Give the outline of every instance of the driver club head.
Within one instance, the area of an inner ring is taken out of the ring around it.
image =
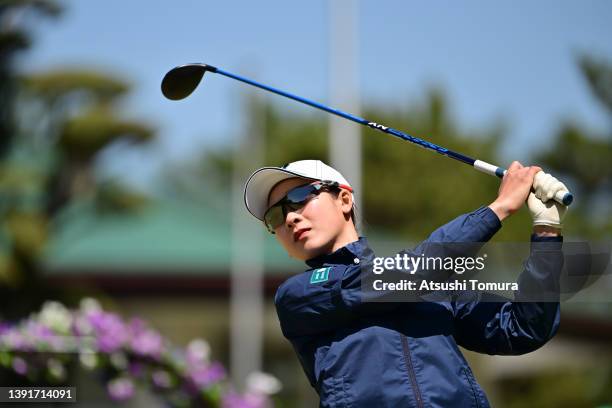
[[[201,81],[205,72],[208,71],[215,72],[216,68],[205,64],[195,63],[178,66],[167,72],[162,81],[161,88],[163,95],[170,100],[180,100],[189,96],[197,87]]]

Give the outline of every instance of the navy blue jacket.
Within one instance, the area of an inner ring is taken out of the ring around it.
[[[534,351],[552,338],[558,329],[560,315],[559,302],[522,303],[503,298],[494,302],[483,302],[472,298],[430,302],[375,303],[362,301],[361,273],[363,265],[372,262],[374,255],[363,237],[330,254],[306,261],[311,269],[287,279],[277,290],[275,303],[283,334],[292,344],[308,379],[319,395],[321,407],[488,407],[489,403],[457,345],[473,351],[490,354],[517,355]],[[461,216],[434,231],[428,239],[414,249],[401,253],[418,254],[427,242],[487,242],[502,226],[494,212],[487,207],[482,207]],[[552,240],[547,251],[540,251],[532,244],[531,254],[519,279],[519,285],[530,280],[557,279],[563,263],[560,237],[539,238],[532,234],[532,242]],[[317,271],[325,271],[325,276],[317,275]]]

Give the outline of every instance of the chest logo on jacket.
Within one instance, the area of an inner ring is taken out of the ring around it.
[[[326,267],[328,268],[321,268],[313,270],[312,275],[311,273],[310,283],[313,284],[324,282],[328,280],[331,267]]]

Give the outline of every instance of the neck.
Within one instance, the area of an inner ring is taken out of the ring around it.
[[[359,238],[358,234],[351,220],[351,224],[346,226],[334,241],[334,243],[331,249],[330,253],[334,252],[350,243],[358,240]]]

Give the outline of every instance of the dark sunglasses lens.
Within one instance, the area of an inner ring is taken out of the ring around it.
[[[281,205],[275,205],[266,212],[264,216],[265,223],[268,229],[272,232],[279,226],[284,222],[285,216]]]
[[[301,203],[305,201],[311,194],[315,193],[319,189],[319,185],[304,185],[306,186],[301,186],[293,189],[289,191],[284,201],[290,203]]]
[[[275,229],[284,223],[287,212],[300,210],[306,203],[309,197],[314,194],[315,196],[321,189],[321,185],[317,184],[313,185],[311,184],[297,187],[288,192],[286,196],[275,205],[268,209],[264,216],[264,220],[267,227],[270,232],[274,232]]]

